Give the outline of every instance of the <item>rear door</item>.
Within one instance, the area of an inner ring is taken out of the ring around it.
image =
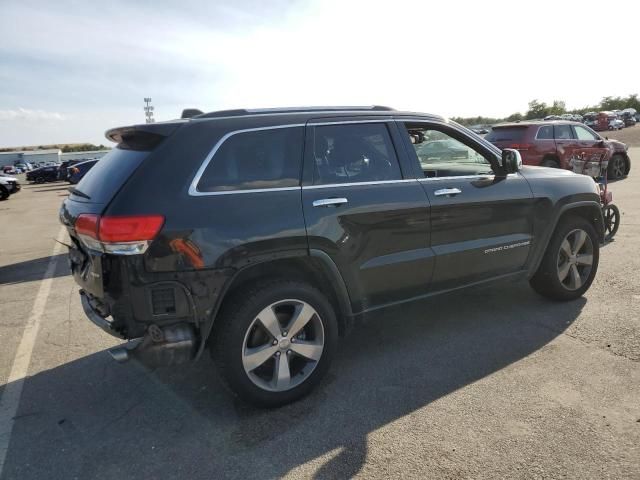
[[[571,125],[569,124],[554,124],[554,136],[556,144],[557,154],[560,160],[560,168],[566,168],[569,164],[570,160],[579,148],[578,143]]]
[[[432,251],[429,246],[429,207],[426,195],[412,172],[407,176],[407,158],[395,123],[388,119],[342,119],[333,121],[322,119],[310,121],[307,126],[302,201],[310,248],[324,252],[330,256],[344,278],[354,309],[360,311],[422,295],[427,291],[434,267]]]
[[[532,221],[533,197],[527,182],[519,173],[500,178],[494,174],[497,164],[496,153],[459,129],[444,123],[418,121],[399,121],[399,126],[405,137],[407,148],[413,155],[413,164],[431,204],[431,246],[436,256],[436,263],[431,289],[435,291],[453,288],[524,270],[531,246],[533,227]],[[430,155],[428,146],[432,142],[441,142],[450,146],[450,153],[435,157]]]

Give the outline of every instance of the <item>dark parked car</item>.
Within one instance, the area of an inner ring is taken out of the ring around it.
[[[41,183],[49,182],[53,182],[58,180],[58,166],[46,166],[44,167],[37,168],[26,173],[26,180],[30,182]]]
[[[623,112],[620,116],[620,118],[624,123],[627,127],[636,125],[637,122],[635,116],[630,112]]]
[[[522,166],[517,150],[500,150],[463,127],[437,116],[396,111],[384,107],[212,112],[187,120],[115,128],[106,135],[118,144],[73,188],[59,214],[71,237],[70,263],[85,313],[92,322],[115,337],[134,340],[110,351],[121,362],[133,357],[148,365],[176,364],[197,358],[208,348],[228,385],[243,399],[264,406],[277,406],[297,399],[311,391],[327,371],[335,353],[338,338],[373,311],[460,288],[506,278],[527,278],[536,292],[556,300],[575,300],[588,289],[597,271],[603,224],[598,187],[589,177],[562,170]],[[420,144],[436,136],[455,152],[466,150],[466,155],[443,155],[438,162],[420,162]]]
[[[521,153],[523,164],[570,169],[569,162],[574,155],[587,155],[602,154],[609,163],[608,170],[608,178],[613,179],[624,177],[629,173],[631,167],[627,144],[618,141],[605,139],[585,125],[577,122],[558,121],[548,122],[526,121],[528,122],[510,123],[494,126],[492,131],[484,138],[500,148],[511,148],[516,149]]]
[[[70,167],[86,160],[66,160],[61,163],[58,170],[58,179],[61,180],[67,180],[69,176],[69,171]]]
[[[68,169],[68,175],[67,179],[70,184],[76,184],[85,176],[87,172],[95,166],[98,160],[89,160],[79,163],[78,163]]]

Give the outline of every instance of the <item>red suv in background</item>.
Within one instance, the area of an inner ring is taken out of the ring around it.
[[[549,167],[571,169],[569,162],[573,155],[590,155],[598,153],[605,153],[609,161],[608,178],[615,179],[626,176],[630,169],[630,159],[628,155],[628,148],[624,143],[603,138],[597,133],[581,123],[568,121],[529,121],[496,125],[485,138],[501,149],[510,148],[519,150],[524,164]]]

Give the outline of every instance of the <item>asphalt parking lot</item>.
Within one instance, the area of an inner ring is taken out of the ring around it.
[[[115,364],[106,351],[118,342],[90,324],[81,309],[76,287],[68,272],[64,248],[53,239],[64,239],[56,214],[66,194],[66,184],[25,185],[22,191],[0,206],[0,479],[243,478],[557,478],[640,478],[640,147],[630,151],[634,165],[628,178],[610,185],[622,215],[622,225],[614,241],[602,248],[599,272],[585,298],[567,304],[552,303],[536,295],[525,283],[508,283],[446,295],[408,307],[383,312],[341,342],[340,352],[327,379],[308,399],[277,410],[256,410],[234,400],[221,386],[208,355],[194,365],[149,371],[133,363]]]

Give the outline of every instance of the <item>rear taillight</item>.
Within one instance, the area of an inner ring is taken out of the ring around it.
[[[140,254],[145,252],[162,227],[165,218],[160,215],[128,216],[103,216],[92,214],[80,214],[75,223],[75,229],[80,241],[88,248],[106,253],[126,255]]]
[[[514,143],[510,145],[507,148],[515,149],[521,151],[526,151],[533,146],[530,144],[525,144],[527,143],[522,144],[518,143]]]

